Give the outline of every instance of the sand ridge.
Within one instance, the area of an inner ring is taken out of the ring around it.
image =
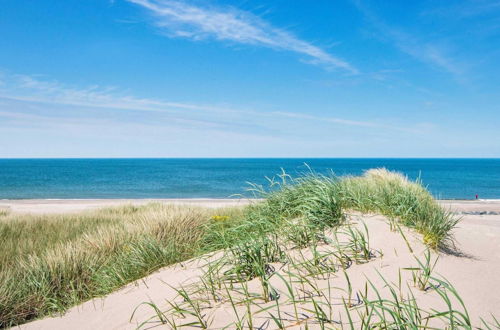
[[[132,312],[144,302],[154,302],[163,310],[169,309],[165,301],[175,301],[176,295],[175,288],[197,282],[203,271],[204,260],[195,260],[163,268],[151,275],[103,298],[97,298],[72,308],[63,316],[46,318],[20,326],[21,329],[99,329],[134,329],[141,323],[154,316],[154,312],[146,306],[139,307],[131,320]],[[465,302],[475,324],[479,324],[479,318],[491,319],[490,312],[494,315],[500,310],[500,297],[493,293],[500,292],[500,284],[497,279],[500,271],[500,255],[494,252],[500,250],[500,215],[465,215],[454,232],[457,247],[450,253],[440,253],[435,272],[450,281],[458,291]],[[360,290],[366,282],[366,276],[377,282],[377,270],[391,281],[397,281],[398,269],[415,265],[414,258],[401,234],[390,231],[386,219],[380,216],[354,215],[353,221],[366,223],[369,229],[371,244],[375,249],[380,249],[384,256],[362,265],[356,265],[348,269],[353,287]],[[232,315],[228,306],[223,306],[210,312],[214,315],[211,327],[216,328],[228,325]],[[439,307],[440,302],[434,295],[414,290],[419,301],[426,307]],[[458,213],[478,210],[483,202],[463,203],[455,201],[449,204]],[[416,255],[421,256],[425,248],[417,234],[407,231],[407,237]],[[483,204],[490,210],[500,211],[500,202],[489,202]],[[344,285],[342,278],[338,277],[332,280],[337,285]],[[410,274],[405,272],[406,280]]]

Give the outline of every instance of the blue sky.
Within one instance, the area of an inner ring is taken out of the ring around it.
[[[500,0],[435,1],[301,0],[246,1],[198,0],[72,0],[58,1],[36,0],[3,0],[0,12],[0,157],[500,157]]]

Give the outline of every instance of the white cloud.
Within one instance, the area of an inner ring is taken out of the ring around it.
[[[201,7],[188,4],[184,2],[165,0],[126,0],[150,10],[155,15],[155,24],[173,36],[188,38],[196,40],[210,38],[222,41],[228,41],[243,44],[260,46],[280,50],[294,52],[309,57],[309,62],[330,68],[341,69],[354,74],[359,71],[346,61],[330,54],[322,49],[306,41],[299,39],[291,33],[273,26],[254,14],[231,7],[220,8],[210,7]]]

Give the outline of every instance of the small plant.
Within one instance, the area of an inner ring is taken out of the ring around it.
[[[330,319],[328,315],[324,310],[322,307],[323,303],[320,302],[313,298],[312,297],[311,301],[313,305],[313,309],[304,309],[314,314],[314,319],[319,325],[321,329],[325,329],[325,324],[329,323],[333,323],[333,320]]]
[[[155,312],[155,316],[154,316],[147,320],[139,324],[137,328],[139,329],[145,327],[148,323],[153,322],[158,322],[161,324],[167,324],[170,322],[169,321],[166,314],[160,310],[160,309],[157,305],[152,302],[143,302],[136,307],[132,313],[131,318],[130,316],[129,323],[130,321],[131,323],[134,318],[135,314],[140,307],[145,306],[150,307]]]
[[[293,287],[292,280],[292,275],[288,269],[288,279],[285,279],[285,277],[278,273],[276,274],[282,281],[285,285],[287,290],[288,296],[288,302],[293,304],[293,308],[295,321],[299,322],[299,316],[297,302],[298,304],[298,300],[296,298],[295,291]]]
[[[285,239],[286,242],[291,242],[294,244],[293,248],[304,248],[311,245],[315,244],[324,238],[323,230],[317,226],[302,218],[300,219],[294,219],[294,221],[288,221],[283,224],[280,231]]]
[[[366,262],[375,256],[374,255],[370,247],[369,238],[369,234],[368,229],[365,223],[363,222],[364,233],[359,228],[354,228],[351,226],[347,226],[347,234],[349,238],[349,245],[348,245],[350,249],[354,255],[354,259],[358,262]]]
[[[192,299],[189,294],[185,289],[181,287],[180,289],[173,288],[177,293],[183,300],[188,307],[182,307],[178,304],[174,302],[168,302],[172,308],[172,311],[178,315],[184,318],[186,315],[194,317],[195,321],[180,325],[180,327],[192,326],[196,326],[204,329],[208,329],[208,324],[205,319],[205,315],[203,315],[201,310],[200,303],[196,299]]]
[[[224,278],[233,282],[241,282],[250,280],[258,277],[262,287],[264,301],[276,300],[279,297],[274,289],[270,284],[269,280],[275,271],[271,263],[283,261],[286,256],[275,235],[272,239],[266,237],[253,239],[240,243],[229,250],[226,263],[231,265],[231,268],[224,272]]]
[[[414,256],[415,259],[419,265],[419,267],[414,267],[402,268],[405,270],[410,270],[412,273],[413,284],[419,289],[423,291],[426,291],[434,286],[429,286],[429,282],[434,269],[438,260],[438,256],[432,263],[431,253],[429,249],[427,249],[424,254],[424,259],[423,261],[418,258]]]
[[[310,276],[316,278],[327,279],[336,273],[341,266],[339,264],[337,260],[336,254],[330,251],[320,251],[317,245],[312,245],[305,251],[308,255],[304,255],[304,251],[298,251],[298,256],[293,260],[291,260],[291,266],[301,274],[305,276]],[[308,256],[310,252],[312,256]]]
[[[285,257],[285,253],[276,239],[270,239],[266,237],[265,238],[255,239],[243,242],[229,249],[229,261],[233,266],[232,268],[225,272],[225,275],[234,280],[250,280],[256,277],[264,277],[270,275],[274,270],[270,263],[283,261]]]
[[[372,281],[368,280],[369,285],[377,297],[376,299],[369,299],[367,294],[368,288],[361,294],[364,304],[363,308],[365,312],[362,314],[362,323],[365,327],[363,329],[381,328],[382,329],[427,329],[430,319],[429,313],[423,310],[419,307],[413,294],[410,289],[406,298],[402,298],[395,287],[388,282],[381,274],[379,274],[390,294],[390,298],[384,299],[377,288]]]
[[[472,329],[472,324],[466,307],[464,302],[460,296],[455,288],[445,279],[441,279],[433,277],[431,279],[437,283],[432,285],[435,290],[446,304],[448,308],[448,310],[440,312],[435,310],[433,310],[435,314],[431,316],[434,318],[444,318],[449,326],[454,329],[456,328],[463,329]],[[457,300],[462,308],[461,311],[454,309],[452,301],[452,297]]]

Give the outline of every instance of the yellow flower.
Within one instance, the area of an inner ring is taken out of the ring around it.
[[[229,216],[215,215],[211,217],[211,219],[218,222],[222,222],[228,220],[229,218]]]

